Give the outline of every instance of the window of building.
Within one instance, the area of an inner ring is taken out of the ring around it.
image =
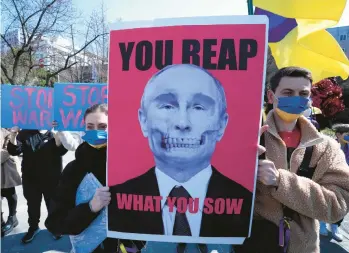
[[[343,34],[345,35],[340,35],[340,41],[343,41],[347,39],[347,35]]]

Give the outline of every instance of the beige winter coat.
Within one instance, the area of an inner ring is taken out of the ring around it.
[[[336,222],[343,218],[348,212],[349,200],[349,168],[345,160],[344,155],[336,141],[319,133],[311,123],[305,118],[301,117],[298,122],[302,134],[300,146],[292,153],[290,164],[290,172],[287,168],[286,148],[284,143],[278,134],[274,119],[273,111],[268,114],[266,123],[269,127],[268,132],[265,133],[266,158],[273,161],[280,174],[279,183],[278,188],[265,186],[260,183],[257,184],[256,200],[255,205],[255,216],[260,216],[278,225],[283,214],[281,203],[298,212],[291,223],[291,238],[288,253],[316,253],[320,252],[319,231],[319,224],[317,220],[321,220],[330,223]],[[299,167],[304,156],[305,150],[309,146],[314,146],[310,167],[316,167],[312,180],[304,177],[300,177],[295,174]]]
[[[5,188],[9,188],[21,185],[21,178],[18,172],[18,171],[20,167],[20,162],[18,157],[10,156],[6,148],[6,140],[9,134],[8,130],[2,129],[1,130],[1,139],[0,143],[1,147],[1,189]]]

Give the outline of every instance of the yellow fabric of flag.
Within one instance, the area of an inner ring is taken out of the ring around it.
[[[337,24],[342,14],[346,4],[347,0],[253,0],[254,6],[277,15],[284,17],[286,22],[287,19],[295,19],[297,25],[287,33],[281,40],[274,42],[269,42],[270,47],[278,68],[290,66],[297,66],[307,68],[313,73],[314,83],[326,78],[340,75],[343,79],[347,79],[349,74],[349,61],[345,54],[337,42],[330,33],[324,30]],[[279,32],[284,29],[281,25],[278,29],[272,32]],[[269,15],[270,22],[273,22],[273,17]],[[282,26],[282,22],[278,16],[278,21]]]

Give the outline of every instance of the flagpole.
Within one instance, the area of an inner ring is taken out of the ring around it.
[[[253,0],[247,0],[248,10],[248,15],[253,15]]]

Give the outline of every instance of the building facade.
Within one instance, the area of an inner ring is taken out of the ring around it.
[[[82,50],[82,51],[73,56],[72,55],[80,49],[73,48],[71,41],[58,37],[59,38],[51,37],[41,36],[36,38],[31,44],[34,54],[33,60],[37,68],[42,68],[51,72],[51,73],[61,69],[66,65],[71,67],[60,72],[57,76],[56,81],[61,82],[99,82],[106,80],[106,76],[108,63],[108,59],[100,57],[86,50]],[[20,47],[24,42],[23,35],[19,29],[14,29],[16,30],[7,31],[5,37],[7,41],[13,48]],[[9,52],[10,48],[4,40],[1,40],[1,55]],[[66,58],[70,55],[69,59]]]
[[[6,32],[5,37],[6,41],[14,48],[20,46],[23,42],[23,37],[19,29],[15,29]],[[6,42],[1,38],[1,53],[3,54],[7,52],[10,48]]]
[[[330,34],[335,38],[342,49],[345,53],[348,59],[349,57],[349,26],[343,26],[341,27],[336,27],[327,29]]]

